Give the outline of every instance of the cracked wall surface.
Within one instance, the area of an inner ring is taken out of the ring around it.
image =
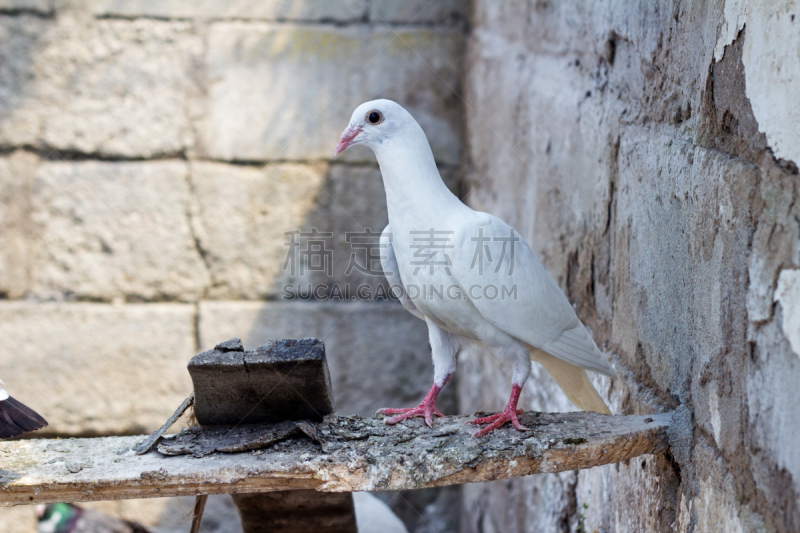
[[[236,335],[251,347],[276,337],[321,337],[326,343],[338,411],[371,415],[377,408],[409,406],[425,394],[432,371],[426,327],[397,304],[369,300],[386,285],[383,277],[348,269],[352,251],[347,232],[382,231],[387,222],[384,191],[372,152],[356,147],[334,161],[332,151],[355,106],[380,96],[400,101],[413,111],[433,142],[437,160],[451,188],[459,191],[464,122],[459,98],[469,5],[462,1],[193,0],[0,0],[0,247],[0,375],[13,395],[47,417],[49,436],[136,434],[156,430],[192,389],[185,366],[192,355]],[[432,491],[391,500],[413,531],[426,531],[431,521],[449,528],[456,514],[458,494]],[[332,273],[285,271],[287,231],[333,232],[326,249],[332,251]],[[155,523],[165,503],[116,502],[115,506],[94,504],[121,517]],[[284,302],[284,285],[340,284],[339,300],[322,302],[331,292]],[[0,531],[31,532],[33,515],[0,511]],[[450,502],[443,518],[435,516],[439,500]],[[444,401],[455,412],[454,389]],[[372,294],[357,293],[358,285],[367,285]]]
[[[649,413],[679,408],[682,422],[675,427],[671,453],[576,473],[466,486],[462,531],[600,532],[649,531],[797,531],[800,527],[800,410],[797,294],[800,263],[800,186],[798,145],[800,5],[793,1],[636,2],[475,1],[466,62],[466,112],[469,168],[464,187],[471,206],[504,217],[527,239],[614,362],[621,379],[594,378],[616,414]],[[462,354],[459,399],[462,411],[502,409],[510,386],[507,371],[472,349]],[[536,369],[522,396],[527,408],[563,410],[573,409],[543,371]]]

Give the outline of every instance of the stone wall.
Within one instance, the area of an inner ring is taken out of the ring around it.
[[[799,192],[800,124],[800,3],[741,1],[568,2],[476,0],[472,17],[465,84],[469,173],[465,189],[470,205],[503,217],[520,231],[570,298],[602,348],[608,351],[621,379],[595,379],[616,414],[680,411],[670,454],[559,476],[542,476],[466,487],[463,532],[800,531],[800,387],[800,211]],[[474,351],[461,354],[459,397],[462,412],[503,407],[509,390],[508,372]],[[523,395],[524,407],[562,411],[571,407],[544,372],[536,370]]]
[[[156,428],[190,390],[185,361],[223,338],[239,336],[252,346],[274,336],[316,335],[326,340],[339,410],[367,414],[386,404],[409,405],[424,394],[431,371],[425,326],[394,304],[359,300],[344,302],[283,301],[283,284],[331,281],[315,272],[296,277],[283,271],[285,230],[333,231],[333,282],[381,286],[381,279],[357,273],[345,276],[351,250],[344,233],[384,227],[386,218],[381,180],[370,152],[353,148],[333,162],[331,149],[356,104],[377,97],[395,98],[412,111],[429,135],[444,177],[473,207],[499,215],[520,230],[565,291],[620,373],[619,381],[595,380],[617,414],[680,410],[671,453],[586,471],[465,487],[462,531],[797,531],[800,527],[800,389],[800,221],[798,161],[800,9],[796,1],[550,2],[535,0],[454,0],[226,0],[0,0],[0,259],[0,373],[12,394],[42,412],[51,421],[50,436],[142,433]],[[459,412],[500,409],[508,398],[509,372],[475,350],[462,352],[457,377]],[[458,493],[384,495],[416,531],[452,530]],[[537,367],[523,395],[524,408],[571,410],[572,406]],[[96,508],[155,524],[168,501],[106,502]],[[30,533],[34,524],[29,508],[0,513],[0,530]],[[467,153],[467,181],[461,184],[459,165]]]
[[[463,114],[459,98],[468,5],[455,0],[292,0],[0,0],[0,245],[0,374],[11,394],[43,414],[51,424],[42,435],[65,436],[145,433],[156,429],[192,389],[185,365],[193,354],[236,335],[252,347],[274,337],[319,336],[326,342],[338,410],[370,415],[379,407],[409,406],[425,395],[432,373],[426,327],[397,304],[360,300],[354,290],[343,289],[347,301],[284,301],[285,282],[382,285],[382,277],[346,271],[353,251],[344,234],[370,228],[379,234],[387,222],[384,191],[373,155],[355,148],[333,161],[332,150],[356,105],[379,96],[404,102],[416,115],[433,141],[436,158],[453,189],[458,190],[463,146]],[[284,272],[286,231],[333,232],[327,247],[332,250],[332,274]],[[107,502],[95,507],[152,525],[164,511],[167,501]],[[0,511],[0,530],[31,533],[33,520],[30,509]],[[437,495],[394,499],[395,508],[410,500],[420,510]],[[447,400],[455,412],[455,389]]]

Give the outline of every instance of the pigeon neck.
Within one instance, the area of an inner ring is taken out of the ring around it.
[[[463,205],[442,181],[426,138],[422,137],[425,143],[413,142],[398,143],[392,146],[381,146],[375,152],[380,167],[386,193],[390,223],[395,223],[407,217],[419,222],[437,214],[450,204]]]

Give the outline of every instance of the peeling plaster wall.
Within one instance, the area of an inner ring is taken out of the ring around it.
[[[800,157],[800,138],[797,134],[797,125],[800,121],[800,100],[797,96],[797,83],[800,78],[800,63],[798,56],[797,44],[800,39],[800,27],[795,18],[800,9],[800,1],[786,1],[774,3],[745,0],[725,2],[724,20],[714,51],[714,61],[721,61],[727,48],[746,24],[750,31],[750,39],[745,40],[742,58],[749,80],[746,89],[746,93],[751,102],[754,115],[759,125],[759,131],[765,133],[770,147],[776,157],[797,162]]]
[[[616,414],[679,411],[671,453],[559,476],[541,476],[465,487],[463,532],[800,531],[800,319],[800,175],[800,8],[796,1],[570,2],[475,0],[468,46],[465,102],[469,159],[465,188],[470,205],[507,219],[530,243],[617,367],[620,380],[594,379]],[[462,411],[502,409],[510,387],[508,371],[473,349],[460,354],[459,399]],[[543,370],[536,368],[523,394],[524,407],[548,410],[573,409]]]

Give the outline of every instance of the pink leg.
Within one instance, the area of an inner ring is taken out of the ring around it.
[[[475,438],[480,438],[484,436],[508,422],[512,423],[515,429],[522,431],[529,429],[520,424],[517,415],[523,411],[517,409],[517,405],[521,391],[521,386],[514,384],[508,404],[503,411],[497,414],[471,420],[468,422],[474,424],[483,424],[488,423],[488,426],[475,433]]]
[[[419,406],[414,408],[402,408],[398,409],[388,408],[380,409],[378,412],[385,415],[398,415],[385,420],[386,424],[393,425],[410,418],[417,417],[424,417],[426,424],[432,428],[433,416],[441,417],[445,416],[435,407],[435,400],[442,389],[451,378],[452,374],[446,377],[440,388],[435,382]]]

